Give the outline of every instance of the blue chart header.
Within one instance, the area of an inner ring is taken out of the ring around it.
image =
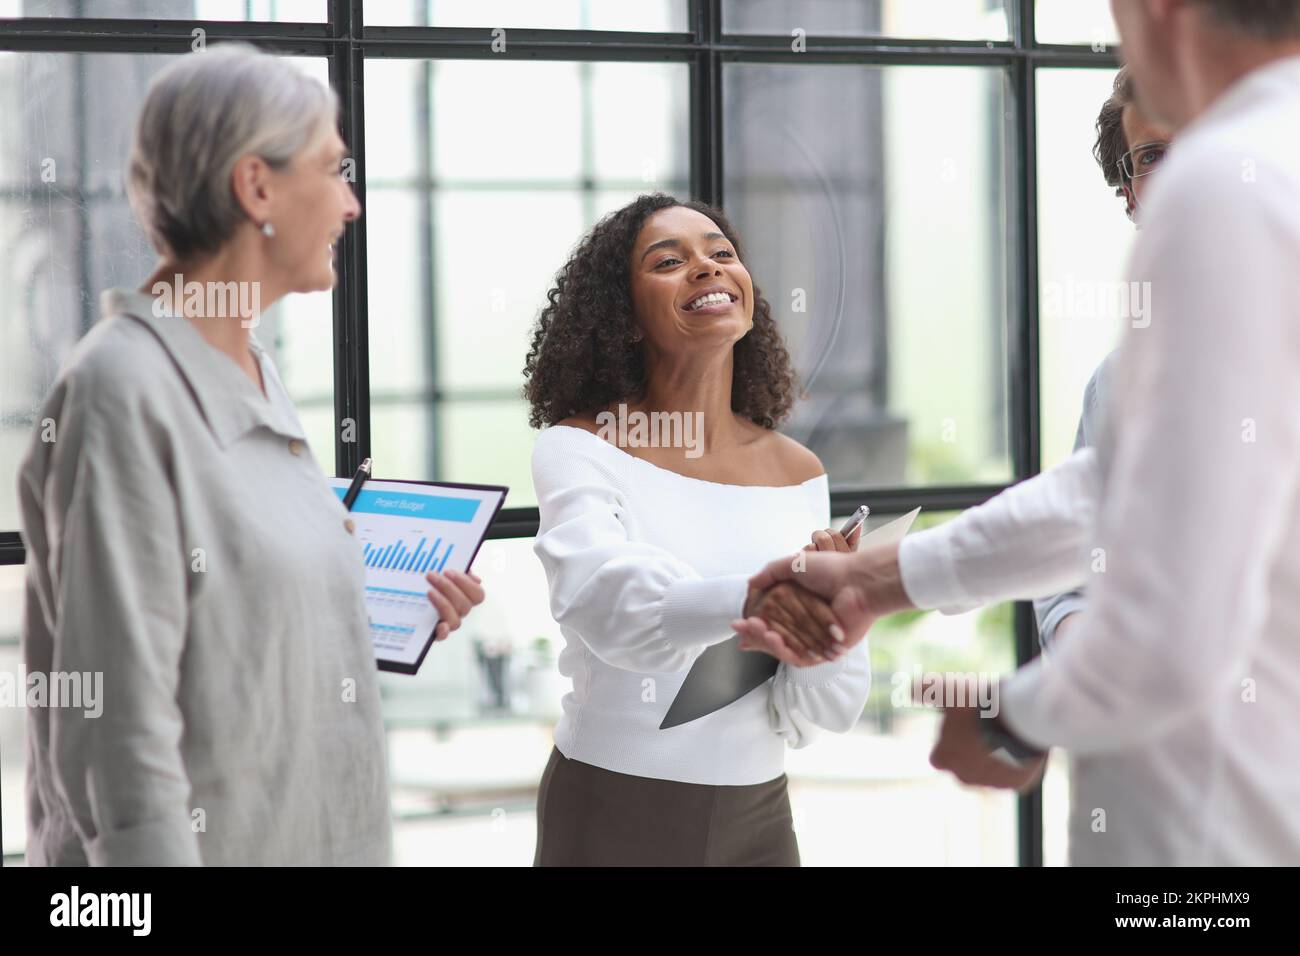
[[[409,517],[467,523],[472,521],[481,502],[475,499],[369,490],[362,489],[353,505],[352,512]],[[344,497],[346,489],[335,487],[334,492],[340,500]]]

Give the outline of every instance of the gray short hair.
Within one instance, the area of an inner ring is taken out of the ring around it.
[[[320,134],[323,124],[336,122],[339,102],[334,91],[290,64],[246,44],[232,43],[186,55],[160,72],[150,83],[135,131],[127,173],[127,192],[134,210],[159,253],[183,261],[219,250],[246,216],[231,188],[230,177],[235,162],[244,155],[257,154],[275,169],[282,169]]]

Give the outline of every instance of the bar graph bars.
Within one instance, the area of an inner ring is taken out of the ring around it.
[[[439,555],[442,538],[435,539],[431,547],[427,538],[421,538],[414,547],[408,547],[407,542],[398,541],[381,546],[366,542],[363,553],[366,566],[378,569],[415,573],[424,573],[428,571],[441,571],[454,547],[449,543]]]

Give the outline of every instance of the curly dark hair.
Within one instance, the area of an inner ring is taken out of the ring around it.
[[[558,273],[533,330],[524,370],[524,394],[530,405],[530,426],[540,429],[576,415],[596,413],[617,402],[641,399],[647,384],[642,346],[632,340],[635,330],[631,286],[631,252],[647,217],[660,210],[681,205],[709,217],[733,245],[741,262],[745,257],[734,228],[721,211],[696,201],[682,201],[661,193],[643,195],[602,219],[581,242]],[[770,430],[787,417],[798,391],[788,351],[766,301],[754,285],[753,328],[734,345],[731,410]]]

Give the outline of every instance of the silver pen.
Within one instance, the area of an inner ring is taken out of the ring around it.
[[[870,507],[864,504],[858,507],[842,527],[840,531],[841,535],[846,539],[865,522],[870,513]]]

